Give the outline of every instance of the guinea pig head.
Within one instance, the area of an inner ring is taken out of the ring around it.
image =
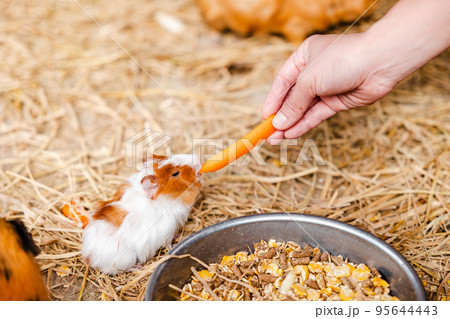
[[[152,169],[147,171],[152,173],[144,177],[141,181],[142,186],[149,198],[156,199],[160,196],[166,196],[175,200],[178,200],[185,204],[190,205],[194,204],[196,198],[202,188],[200,180],[201,175],[200,170],[201,166],[199,158],[195,155],[191,154],[178,154],[170,157],[154,156],[151,161]],[[150,163],[147,160],[147,167]]]

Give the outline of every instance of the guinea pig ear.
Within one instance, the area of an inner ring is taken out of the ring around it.
[[[153,200],[154,198],[155,200],[157,189],[158,191],[157,183],[157,179],[156,177],[152,175],[147,175],[149,176],[145,176],[141,181],[141,184],[148,197]]]

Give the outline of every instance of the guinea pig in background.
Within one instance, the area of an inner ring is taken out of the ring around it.
[[[39,301],[49,300],[49,293],[42,279],[39,267],[34,258],[41,251],[35,244],[31,236],[22,222],[17,219],[7,221],[3,218],[0,218],[0,301]]]
[[[293,42],[300,43],[310,34],[314,31],[323,31],[340,21],[349,22],[354,20],[373,4],[373,0],[249,0],[245,1],[239,0],[196,0],[207,23],[213,28],[221,31],[228,29],[242,34],[259,33],[281,33]]]
[[[114,274],[125,271],[132,271],[138,269],[163,246],[170,246],[177,229],[186,222],[195,200],[201,189],[200,172],[201,165],[198,157],[191,154],[178,154],[170,157],[156,156],[146,162],[143,169],[139,172],[131,176],[125,184],[121,185],[111,200],[100,202],[100,206],[90,218],[83,235],[82,255],[89,266],[94,267],[107,274]]]

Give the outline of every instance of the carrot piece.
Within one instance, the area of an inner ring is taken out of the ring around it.
[[[71,200],[70,204],[71,205],[67,204],[62,208],[62,212],[64,216],[75,221],[81,221],[82,223],[82,227],[85,228],[89,221],[87,216],[86,216],[78,211],[78,210],[82,210],[72,201]]]
[[[249,133],[241,139],[223,151],[217,154],[205,162],[202,167],[201,170],[202,173],[214,172],[228,165],[242,156],[246,154],[254,148],[258,144],[263,140],[267,139],[271,135],[277,130],[272,126],[272,121],[275,115],[275,114],[269,117]]]

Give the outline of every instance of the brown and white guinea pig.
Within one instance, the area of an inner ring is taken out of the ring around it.
[[[169,157],[155,156],[150,160],[144,162],[144,168],[139,172],[131,176],[125,184],[121,185],[111,200],[100,203],[100,206],[90,218],[83,235],[82,255],[89,266],[94,267],[107,274],[114,274],[126,271],[132,271],[139,268],[163,246],[170,246],[177,229],[186,222],[195,200],[201,189],[200,176],[201,163],[198,157],[191,154],[179,154]]]
[[[34,258],[41,251],[35,244],[31,236],[21,221],[17,219],[8,221],[0,217],[0,300],[5,301],[20,301],[49,300],[49,294],[41,276],[40,269]]]
[[[279,33],[284,35],[292,42],[300,43],[310,34],[314,31],[323,31],[340,21],[353,21],[373,4],[373,0],[251,0],[247,1],[237,0],[196,0],[207,23],[213,28],[220,30],[229,29],[241,34],[258,33]]]

